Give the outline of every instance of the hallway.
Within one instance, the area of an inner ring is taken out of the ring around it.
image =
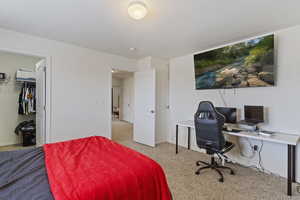
[[[114,120],[112,122],[112,140],[117,142],[120,143],[128,142],[132,142],[133,138],[133,124],[124,121]]]

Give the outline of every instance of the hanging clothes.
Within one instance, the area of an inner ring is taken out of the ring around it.
[[[28,82],[24,82],[19,97],[19,106],[18,113],[21,115],[25,115],[34,114],[36,111],[36,84],[34,83]]]

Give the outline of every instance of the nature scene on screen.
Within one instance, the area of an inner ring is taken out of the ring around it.
[[[195,69],[196,89],[232,88],[255,87],[262,87],[274,85],[274,35],[270,35],[268,36],[262,37],[250,40],[240,43],[206,52],[194,55]]]

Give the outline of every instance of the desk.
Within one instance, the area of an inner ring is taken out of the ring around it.
[[[283,144],[287,145],[288,155],[287,169],[288,169],[287,174],[288,178],[287,185],[287,193],[290,197],[292,194],[292,183],[297,181],[296,180],[296,146],[300,137],[299,135],[295,135],[282,133],[275,133],[271,136],[266,136],[260,135],[255,132],[245,131],[238,132],[238,133],[234,132],[224,131],[224,134],[235,136],[248,138],[258,140],[271,142]],[[178,127],[184,127],[188,128],[188,149],[190,149],[190,139],[191,129],[195,128],[193,120],[187,120],[189,121],[184,121],[176,123],[176,155],[178,152]]]

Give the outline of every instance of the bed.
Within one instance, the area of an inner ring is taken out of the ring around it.
[[[44,145],[43,147],[9,152],[0,152],[0,199],[11,200],[17,200],[21,199],[28,200],[114,200],[171,200],[171,196],[163,170],[155,161],[133,150],[102,137],[95,136],[81,139]]]

